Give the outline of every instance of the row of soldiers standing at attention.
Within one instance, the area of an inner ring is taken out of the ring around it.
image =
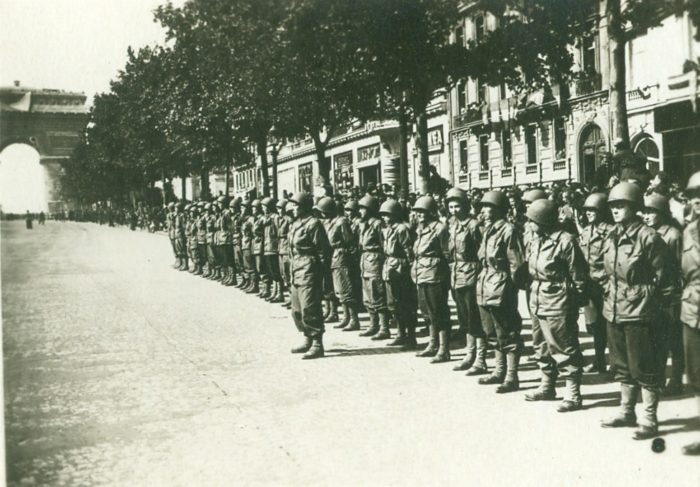
[[[479,384],[495,385],[497,394],[519,390],[518,369],[524,346],[518,302],[519,290],[524,290],[532,326],[532,357],[541,371],[540,387],[524,395],[527,401],[556,400],[555,384],[561,373],[565,380],[564,397],[556,409],[563,413],[582,409],[581,380],[584,371],[606,373],[608,364],[621,389],[620,413],[602,423],[604,427],[636,427],[635,439],[653,438],[658,432],[657,410],[660,394],[680,394],[684,369],[700,406],[700,230],[697,217],[683,231],[671,217],[668,198],[659,194],[646,195],[634,182],[621,182],[608,193],[591,193],[583,205],[583,214],[572,227],[562,223],[562,209],[539,188],[522,195],[526,210],[521,220],[509,218],[509,198],[501,191],[487,191],[477,203],[458,187],[449,190],[444,201],[447,217],[440,217],[438,202],[431,196],[420,196],[410,209],[391,198],[383,202],[371,195],[340,204],[330,196],[314,199],[303,191],[280,203],[268,198],[251,201],[218,199],[214,203],[171,204],[167,222],[177,267],[290,307],[294,323],[305,340],[291,351],[309,359],[323,357],[324,323],[340,322],[335,326],[349,332],[361,330],[357,314],[363,307],[369,315],[369,327],[359,334],[374,340],[394,339],[388,345],[415,351],[418,308],[429,330],[429,343],[416,354],[438,364],[450,361],[450,348],[463,341],[467,353],[454,369],[479,377]],[[595,346],[592,363],[585,367],[577,326],[581,310]],[[696,215],[700,215],[700,172],[690,178],[686,193]],[[456,306],[458,327],[453,333],[448,300],[450,295]],[[700,442],[685,447],[685,454],[700,454]],[[643,415],[637,419],[635,407],[641,392]],[[665,365],[671,355],[671,377],[666,384]],[[486,364],[487,349],[495,351],[492,364]],[[341,306],[343,319],[339,321],[337,306]],[[391,323],[398,332],[392,337]]]

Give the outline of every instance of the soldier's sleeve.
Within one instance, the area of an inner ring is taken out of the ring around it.
[[[318,253],[319,257],[324,265],[328,262],[330,262],[331,254],[331,248],[325,228],[320,221],[316,221],[313,236],[314,247],[318,249]]]
[[[670,298],[673,294],[676,286],[671,267],[671,256],[669,248],[658,233],[654,232],[648,238],[648,246],[646,244],[647,260],[651,265],[656,277],[657,288],[660,296],[664,298]]]
[[[350,224],[348,220],[344,218],[341,222],[340,228],[342,241],[343,241],[345,250],[352,251],[355,247],[354,237],[354,233]]]
[[[443,256],[447,259],[449,259],[450,251],[450,239],[449,232],[446,225],[440,223],[440,227],[438,235],[440,246]]]
[[[507,232],[506,241],[506,251],[510,267],[511,276],[515,276],[521,266],[526,263],[524,256],[524,249],[521,236],[515,227],[513,227]]]
[[[576,239],[572,237],[567,243],[565,250],[570,278],[576,295],[576,301],[579,306],[585,305],[587,301],[587,293],[588,267],[585,257],[578,244]]]
[[[397,236],[397,240],[402,249],[403,249],[404,253],[411,262],[414,259],[413,250],[413,243],[411,237],[410,231],[406,225],[402,225],[398,227]]]

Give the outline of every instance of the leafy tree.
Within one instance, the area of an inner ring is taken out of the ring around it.
[[[198,109],[180,115],[192,125],[209,128],[206,140],[213,144],[235,164],[246,164],[250,162],[244,142],[249,141],[254,145],[262,163],[263,194],[269,194],[269,181],[267,155],[268,135],[283,106],[283,90],[285,78],[281,54],[280,27],[286,13],[285,2],[281,0],[194,0],[177,9],[170,2],[157,10],[156,17],[167,29],[169,39],[174,42],[174,51],[179,54],[179,69],[188,77],[196,78],[197,92],[181,90],[183,105]]]

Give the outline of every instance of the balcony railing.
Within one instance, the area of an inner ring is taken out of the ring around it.
[[[563,160],[557,160],[553,162],[553,170],[556,171],[562,170],[566,169],[566,161],[565,159]]]

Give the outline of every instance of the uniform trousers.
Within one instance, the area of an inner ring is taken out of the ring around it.
[[[279,256],[276,254],[265,254],[263,260],[264,258],[264,262],[265,274],[273,281],[278,282],[282,280],[279,264]]]
[[[558,375],[558,368],[564,369],[567,377],[579,377],[582,371],[583,359],[578,337],[578,308],[565,315],[551,316],[538,316],[546,350],[546,354],[538,360],[541,372],[548,377],[556,379]]]
[[[313,338],[319,338],[324,332],[322,304],[323,295],[321,278],[316,281],[301,285],[291,284],[291,306],[293,319],[298,330],[308,337]]]
[[[287,254],[279,255],[279,264],[282,277],[287,288],[290,286],[291,278],[291,273],[290,262],[289,258]]]
[[[236,268],[236,272],[242,272],[245,268],[243,257],[243,252],[240,243],[234,244],[233,249],[233,257],[234,267]]]
[[[461,330],[477,338],[484,338],[485,336],[478,307],[476,300],[476,288],[473,286],[467,286],[453,289],[453,298],[455,302],[457,310],[457,315]]]
[[[332,273],[332,279],[335,295],[339,302],[346,305],[353,305],[357,303],[356,299],[357,295],[351,275],[351,270],[345,266],[339,266],[331,269]]]
[[[393,273],[385,282],[387,305],[388,310],[394,315],[401,325],[406,326],[415,326],[417,319],[417,298],[417,290],[415,285],[409,274]]]
[[[186,237],[178,237],[176,240],[176,248],[177,256],[180,258],[187,258],[187,242],[185,238]]]
[[[251,250],[247,249],[242,249],[242,254],[244,265],[245,272],[248,274],[249,278],[253,280],[257,280],[257,270],[255,264],[255,260]]]
[[[448,303],[449,283],[446,279],[445,282],[431,283],[422,283],[417,285],[418,303],[423,317],[433,326],[439,331],[449,331],[451,326],[450,317],[450,312]]]
[[[485,305],[479,305],[479,310],[483,327],[491,347],[504,353],[515,352],[520,352],[523,346],[523,342],[521,336],[522,324],[522,320],[517,308],[517,297],[514,290],[506,287],[501,306]]]
[[[683,324],[684,344],[685,354],[686,372],[688,377],[689,385],[696,395],[700,395],[700,328],[693,328]]]
[[[661,358],[665,353],[665,349],[659,323],[637,321],[633,322],[618,323],[608,322],[607,326],[609,347],[611,356],[611,362],[615,372],[615,380],[621,383],[631,385],[640,385],[646,388],[659,388],[663,383],[663,371],[661,365]]]
[[[175,257],[178,257],[178,252],[177,247],[176,238],[170,238],[171,245],[174,253]]]
[[[219,246],[220,261],[220,265],[225,267],[229,267],[234,266],[233,253],[233,248],[231,243],[227,243]]]
[[[376,277],[362,277],[362,286],[363,302],[368,311],[375,313],[386,311],[387,307],[386,302],[386,292],[383,280],[378,276]]]

